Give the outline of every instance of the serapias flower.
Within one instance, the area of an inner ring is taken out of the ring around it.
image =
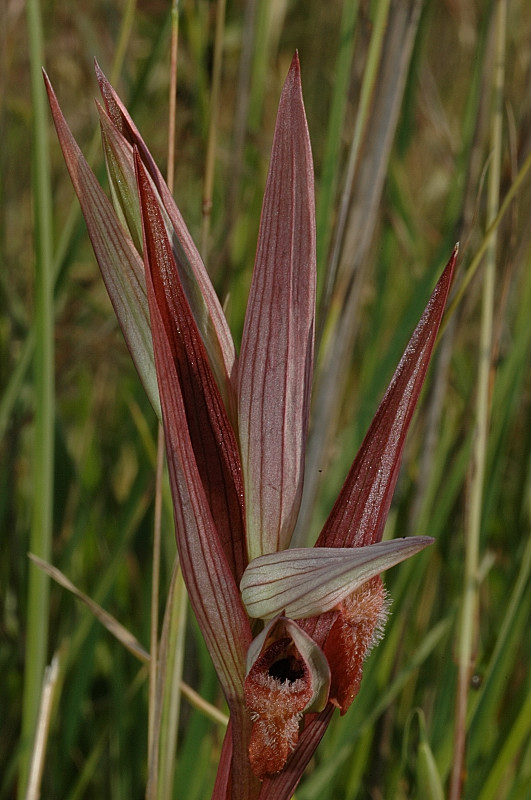
[[[316,265],[313,169],[309,136],[302,97],[299,61],[295,55],[281,96],[262,211],[258,245],[239,359],[221,308],[200,257],[165,182],[125,108],[99,68],[95,68],[105,104],[98,108],[114,207],[107,200],[71,135],[47,78],[47,87],[57,132],[106,285],[140,375],[157,413],[162,416],[173,498],[178,552],[189,595],[231,712],[213,797],[218,798],[280,800],[291,796],[336,707],[344,714],[358,692],[365,655],[382,633],[387,603],[380,573],[423,549],[432,541],[428,536],[381,541],[397,477],[405,438],[427,370],[450,286],[457,253],[456,246],[405,352],[314,548],[289,548],[300,505],[313,368]]]

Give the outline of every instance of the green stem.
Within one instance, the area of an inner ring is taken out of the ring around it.
[[[492,341],[496,268],[496,248],[497,238],[496,233],[492,238],[487,249],[482,299],[476,408],[476,428],[471,467],[470,493],[465,533],[465,571],[461,621],[458,648],[458,677],[453,767],[450,786],[450,800],[458,800],[462,795],[465,753],[467,710],[471,670],[473,666],[477,621],[478,572],[483,499],[489,425],[489,415],[491,396]],[[506,0],[498,0],[495,13],[496,47],[493,81],[493,100],[491,142],[493,156],[489,174],[487,205],[487,227],[495,219],[498,212],[502,145],[502,118],[504,77]]]
[[[210,110],[209,131],[208,135],[202,213],[201,244],[200,251],[206,265],[208,258],[208,247],[210,228],[215,167],[218,115],[220,99],[225,18],[226,0],[218,0],[217,5],[214,51],[214,59]]]
[[[354,49],[354,36],[359,2],[344,3],[342,15],[339,46],[327,134],[316,212],[317,244],[317,263],[319,268],[324,267],[330,244],[332,227],[331,223],[341,166],[341,140],[343,135]]]
[[[161,800],[169,800],[173,797],[174,783],[175,761],[182,692],[182,683],[186,626],[187,594],[181,571],[177,564],[172,579],[172,583],[167,602],[168,625],[167,640],[167,647],[162,649],[165,654],[164,672],[162,680],[162,716],[160,730],[159,793],[157,797]]]
[[[375,87],[382,56],[382,51],[389,15],[390,0],[382,0],[377,6],[375,20],[365,67],[354,131],[351,143],[343,192],[339,209],[339,215],[327,276],[327,285],[324,290],[326,297],[333,289],[339,265],[344,233],[351,201],[352,188],[363,135],[367,128],[371,101]]]
[[[33,173],[35,252],[35,352],[34,359],[35,417],[33,467],[34,471],[32,520],[29,549],[46,561],[50,561],[53,516],[54,426],[54,359],[53,326],[54,322],[51,193],[50,173],[48,157],[48,129],[47,108],[41,70],[43,59],[42,26],[39,0],[27,0],[26,5],[28,27],[33,113]],[[25,663],[22,727],[22,743],[18,797],[22,799],[26,790],[30,752],[34,735],[40,699],[41,687],[47,658],[49,591],[49,578],[33,565],[29,565],[28,577],[27,634]]]

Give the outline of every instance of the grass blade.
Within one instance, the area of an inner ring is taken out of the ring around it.
[[[52,537],[53,515],[54,433],[54,342],[53,337],[54,319],[51,184],[48,151],[48,132],[46,101],[40,70],[44,55],[40,3],[36,0],[28,0],[26,6],[30,47],[30,65],[33,113],[33,155],[35,255],[35,336],[34,377],[35,407],[34,483],[30,549],[46,560],[50,558]],[[30,566],[28,580],[27,630],[24,683],[22,730],[22,752],[18,793],[20,799],[25,794],[28,771],[29,748],[35,731],[43,676],[47,657],[48,638],[49,584],[48,576]]]

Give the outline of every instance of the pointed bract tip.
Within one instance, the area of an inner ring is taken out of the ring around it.
[[[301,81],[301,70],[299,57],[298,52],[296,49],[290,66],[290,70],[289,72],[293,77],[297,84],[300,85]]]
[[[97,80],[102,94],[105,87],[107,86],[108,82],[107,78],[103,70],[99,64],[96,58],[94,58],[94,69]]]
[[[93,62],[94,64],[94,70],[98,80],[101,78],[106,78],[105,74],[96,57],[95,57]]]
[[[51,103],[51,98],[53,94],[53,89],[50,80],[44,67],[42,67],[42,73],[45,86],[48,96]]]
[[[55,119],[55,114],[61,115],[61,111],[51,82],[46,71],[43,66],[42,72],[49,103],[53,118]]]
[[[460,243],[459,241],[455,243],[450,259],[450,263],[451,261],[454,267],[456,262],[460,247]]]
[[[300,63],[297,50],[295,52],[290,67],[286,76],[281,94],[279,108],[279,115],[282,108],[287,102],[288,106],[299,105],[303,107],[302,86]]]
[[[444,292],[446,295],[443,302],[446,303],[447,294],[453,282],[455,275],[455,268],[459,251],[460,244],[458,241],[454,246],[451,254],[445,268],[439,278],[438,285],[440,287],[445,287]],[[432,295],[431,302],[434,300]],[[436,288],[433,293],[436,294]]]
[[[105,74],[99,64],[96,58],[94,58],[94,70],[99,87],[101,92],[105,100],[105,89],[108,82]]]
[[[454,280],[455,274],[455,268],[459,251],[460,245],[459,241],[455,243],[449,260],[446,266],[445,272],[449,272],[449,287],[451,286]],[[442,280],[445,273],[443,273],[440,280]]]

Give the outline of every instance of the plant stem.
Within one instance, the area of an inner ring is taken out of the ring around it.
[[[471,468],[470,493],[465,533],[465,568],[462,610],[458,648],[458,683],[457,687],[453,766],[450,787],[450,800],[458,800],[462,794],[465,770],[466,725],[469,685],[474,656],[474,646],[477,629],[477,606],[479,554],[490,407],[492,390],[492,334],[493,328],[496,251],[497,235],[493,235],[487,251],[482,299],[476,408],[476,427]],[[502,116],[504,77],[506,0],[497,0],[494,21],[496,36],[493,82],[493,99],[491,141],[493,156],[489,174],[487,205],[487,227],[494,220],[498,212],[502,142]]]
[[[173,193],[175,164],[175,130],[176,108],[177,76],[178,43],[179,35],[179,0],[173,0],[171,13],[172,17],[171,36],[170,71],[169,103],[168,122],[168,154],[167,177],[167,184],[171,193]]]
[[[33,155],[35,258],[35,345],[34,368],[35,394],[35,421],[33,462],[34,470],[32,522],[29,549],[46,560],[50,559],[53,515],[54,429],[54,354],[53,331],[54,321],[51,192],[47,131],[48,127],[45,95],[41,72],[43,53],[41,12],[38,0],[27,0],[26,7],[28,27],[33,114]],[[49,592],[49,579],[35,565],[30,565],[28,575],[27,623],[22,726],[22,748],[18,797],[24,797],[27,784],[30,750],[35,732],[43,677],[47,656]]]
[[[43,769],[54,698],[58,686],[60,673],[59,664],[59,657],[56,652],[51,663],[45,670],[42,691],[42,695],[36,729],[35,743],[33,749],[31,766],[29,772],[25,800],[37,800],[40,796],[40,787]]]
[[[384,0],[377,5],[376,16],[365,69],[356,121],[350,148],[345,181],[339,209],[339,214],[327,276],[330,286],[334,285],[339,266],[344,237],[345,228],[351,201],[352,189],[363,134],[367,127],[371,100],[377,80],[382,54],[382,50],[389,14],[390,0]]]
[[[159,731],[156,723],[161,719],[157,713],[157,688],[159,672],[158,619],[160,580],[161,521],[162,515],[162,488],[164,468],[164,435],[162,426],[159,422],[157,436],[157,453],[153,545],[152,583],[151,594],[150,658],[149,671],[149,703],[148,726],[148,759],[150,779],[146,796],[149,800],[156,798],[158,793],[158,745]]]
[[[341,23],[340,40],[334,84],[320,186],[316,211],[318,277],[324,267],[330,244],[332,229],[331,224],[341,167],[341,141],[343,133],[347,104],[349,85],[351,78],[354,49],[354,36],[359,2],[344,3]],[[318,342],[321,336],[325,313],[328,307],[333,286],[333,273],[327,273],[325,277],[326,285],[322,299],[320,285],[318,296],[325,308],[321,309],[318,324],[319,333],[317,338]],[[357,119],[356,130],[360,127],[361,107],[360,114]]]
[[[223,47],[226,0],[218,0],[217,5],[214,50],[214,57],[210,111],[209,129],[207,147],[202,212],[201,244],[200,250],[203,261],[207,264],[212,202],[213,186],[214,182],[218,113],[220,98]]]

